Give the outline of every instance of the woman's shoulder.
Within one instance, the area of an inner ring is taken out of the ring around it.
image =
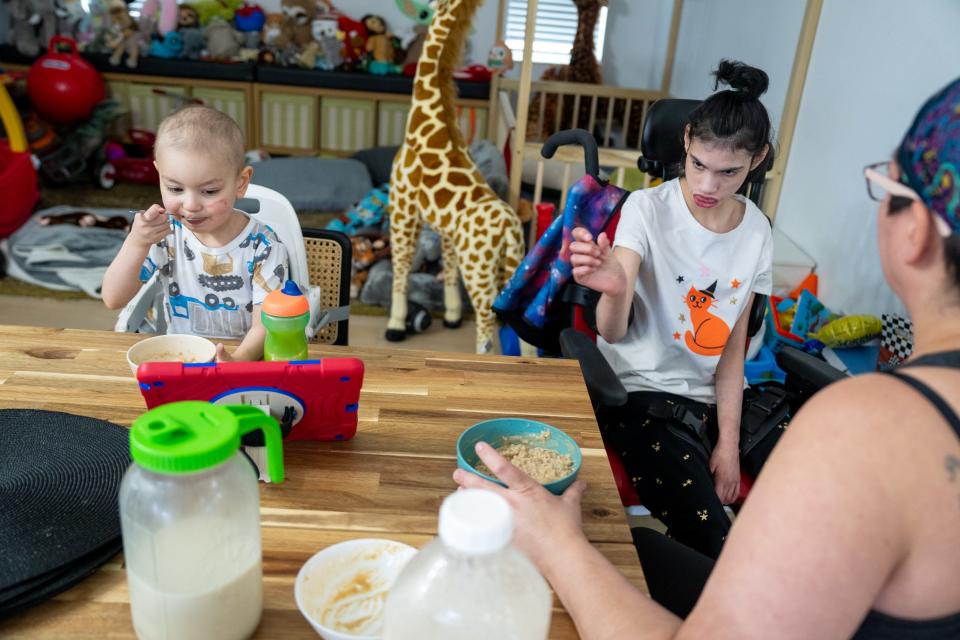
[[[753,231],[762,233],[766,236],[772,236],[772,222],[768,216],[751,200],[747,198],[743,198],[745,209],[743,223]]]

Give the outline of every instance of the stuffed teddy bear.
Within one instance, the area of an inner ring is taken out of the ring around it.
[[[338,32],[338,26],[336,17],[330,16],[322,16],[313,21],[311,25],[314,39],[318,42],[322,51],[322,56],[318,56],[316,66],[322,69],[331,70],[339,67],[344,63],[343,52],[343,44],[337,36]]]
[[[339,29],[343,34],[343,49],[345,60],[344,66],[348,69],[357,69],[361,67],[365,59],[366,51],[367,31],[363,23],[341,15],[338,19],[338,25]]]
[[[312,0],[282,0],[281,7],[284,18],[280,33],[272,45],[282,49],[292,47],[301,50],[310,44],[313,40],[311,29],[311,22],[314,18],[316,5]]]

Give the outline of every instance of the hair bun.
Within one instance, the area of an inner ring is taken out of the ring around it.
[[[746,100],[758,100],[760,96],[766,92],[769,84],[768,74],[759,69],[738,61],[722,60],[718,68],[713,74],[716,78],[715,90],[722,84],[726,84]]]

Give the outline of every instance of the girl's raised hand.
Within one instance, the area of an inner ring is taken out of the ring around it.
[[[572,273],[577,283],[604,294],[617,295],[622,293],[626,285],[626,278],[622,267],[613,254],[610,241],[605,232],[601,232],[595,241],[588,230],[578,226],[572,231],[573,241],[570,246],[571,254]]]

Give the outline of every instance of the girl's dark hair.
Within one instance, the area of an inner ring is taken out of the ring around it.
[[[761,70],[737,61],[722,60],[717,70],[712,73],[716,77],[715,90],[721,85],[728,85],[730,89],[719,91],[707,98],[690,114],[688,121],[690,138],[721,145],[734,150],[746,150],[754,157],[768,144],[767,157],[748,176],[748,182],[763,174],[773,162],[774,152],[770,119],[766,109],[759,99],[767,90],[769,82],[767,74]]]

